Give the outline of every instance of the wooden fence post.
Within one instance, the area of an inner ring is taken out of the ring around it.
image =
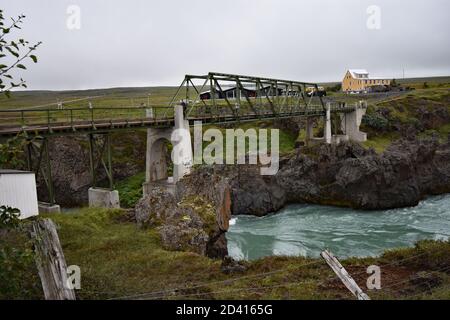
[[[343,283],[352,293],[354,295],[360,300],[370,300],[369,296],[363,292],[354,280],[348,273],[338,260],[328,251],[326,250],[321,253],[322,257],[332,269],[340,279]]]
[[[67,267],[64,255],[60,243],[55,224],[49,219],[42,219],[32,222],[31,229],[31,237],[33,241],[37,267],[46,300],[74,300],[76,299],[74,290],[68,287]]]

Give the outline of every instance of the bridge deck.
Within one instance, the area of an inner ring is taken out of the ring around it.
[[[103,118],[99,119],[92,118],[88,120],[75,120],[71,117],[70,121],[63,119],[62,120],[42,117],[28,117],[35,118],[31,121],[18,121],[19,117],[4,117],[0,118],[0,136],[13,136],[23,132],[33,135],[59,135],[97,132],[101,133],[119,130],[127,130],[145,128],[155,128],[172,127],[174,124],[174,117],[166,117],[162,118],[147,116],[143,116],[137,117],[132,115],[129,117]],[[287,112],[277,113],[266,111],[258,114],[250,113],[236,115],[232,114],[195,116],[188,117],[188,121],[192,127],[195,121],[200,121],[205,124],[217,124],[247,122],[260,120],[281,119],[296,117],[308,117],[325,116],[325,111],[320,108],[311,109],[295,110]],[[330,112],[350,112],[354,110],[354,107],[332,107]],[[22,113],[23,118],[23,110],[1,110],[3,114]]]

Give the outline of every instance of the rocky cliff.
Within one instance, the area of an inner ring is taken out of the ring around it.
[[[310,203],[343,206],[362,209],[384,209],[416,205],[423,198],[428,195],[450,192],[450,143],[440,144],[437,139],[420,140],[411,138],[400,140],[392,144],[383,154],[379,155],[372,150],[365,149],[358,144],[346,143],[336,146],[322,144],[311,148],[301,147],[294,153],[280,160],[280,169],[275,176],[261,176],[256,166],[232,166],[220,165],[199,167],[194,172],[178,183],[177,188],[181,193],[190,194],[212,193],[219,180],[228,185],[231,191],[231,214],[248,214],[261,216],[278,210],[288,203]]]
[[[366,150],[355,144],[345,144],[337,146],[323,145],[319,146],[309,154],[303,154],[300,149],[293,157],[286,159],[276,177],[277,182],[286,193],[288,202],[303,202],[344,206],[363,209],[385,209],[415,205],[427,195],[450,192],[450,143],[440,144],[437,139],[418,140],[413,139],[403,139],[393,143],[383,154],[379,155],[370,150]]]
[[[62,206],[67,207],[86,205],[88,201],[88,190],[91,185],[90,162],[89,156],[88,141],[86,137],[76,136],[64,136],[62,137],[54,137],[49,139],[49,148],[56,202]],[[141,131],[131,134],[113,134],[112,140],[113,164],[113,175],[116,180],[126,178],[144,170],[145,168],[145,144],[146,138],[145,131]],[[38,181],[38,189],[39,199],[46,200],[47,196],[47,192],[41,177]],[[104,171],[99,169],[97,171],[99,183],[106,185],[106,175]]]

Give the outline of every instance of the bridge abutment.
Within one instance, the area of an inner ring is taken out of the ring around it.
[[[358,142],[362,142],[367,141],[367,134],[359,130],[361,124],[362,118],[366,112],[367,108],[367,104],[365,102],[361,102],[355,105],[355,110],[352,112],[340,114],[341,120],[341,129],[345,134],[348,138],[350,140]]]
[[[332,134],[331,119],[331,107],[330,103],[327,103],[326,108],[326,113],[324,119],[324,137],[314,137],[313,132],[313,118],[307,118],[306,123],[306,145],[313,145],[319,143],[338,144],[344,141],[348,141],[350,140],[358,142],[363,142],[367,140],[367,134],[359,130],[363,116],[366,112],[367,108],[367,104],[364,102],[360,102],[355,105],[355,109],[353,111],[339,114],[340,120],[340,124],[343,134]]]
[[[146,180],[143,186],[143,191],[144,195],[148,194],[154,187],[160,187],[172,193],[175,193],[175,184],[185,175],[189,173],[193,163],[193,156],[191,138],[189,127],[189,122],[185,118],[183,106],[175,106],[174,128],[151,128],[147,129],[146,173]],[[173,177],[168,176],[167,141],[172,143],[173,148],[171,157],[173,164]]]

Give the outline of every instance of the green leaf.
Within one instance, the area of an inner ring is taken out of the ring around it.
[[[1,64],[0,65],[0,69],[3,69],[7,67],[7,65]]]
[[[26,67],[22,64],[17,64],[16,67],[22,69],[26,69]]]
[[[34,61],[32,62],[37,63],[37,57],[34,55],[30,55],[30,58]]]
[[[19,57],[19,54],[13,50],[9,47],[5,47],[9,52],[17,58]]]
[[[19,50],[19,48],[15,42],[13,41],[11,41],[11,45],[17,50]]]

